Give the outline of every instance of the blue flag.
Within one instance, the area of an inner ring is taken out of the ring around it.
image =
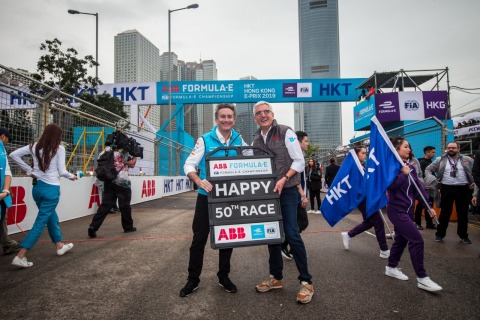
[[[321,209],[322,214],[331,227],[332,227],[355,208],[365,198],[365,187],[364,170],[356,154],[353,150],[350,150],[349,154],[348,154],[335,177],[334,181],[328,190],[324,199],[322,202]]]
[[[395,179],[403,165],[403,162],[396,151],[383,128],[376,117],[371,118],[369,155],[367,160],[366,199],[366,217],[369,217],[387,204],[388,200],[386,196],[386,190]]]

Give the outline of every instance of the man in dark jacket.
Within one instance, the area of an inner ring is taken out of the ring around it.
[[[432,163],[436,153],[435,147],[431,146],[427,146],[423,149],[424,153],[424,157],[418,159],[421,169],[423,178],[425,175],[425,171],[426,167]],[[419,201],[415,209],[415,222],[417,229],[422,230],[421,222],[422,212],[424,208],[423,202]],[[425,212],[426,228],[429,229],[437,229],[433,223],[432,219],[426,210]],[[433,204],[434,200],[431,187],[424,186],[428,194],[430,202]]]
[[[458,221],[457,224],[457,234],[460,238],[462,243],[467,244],[472,244],[472,242],[468,237],[468,209],[471,198],[471,190],[475,187],[474,179],[472,175],[473,159],[469,157],[460,154],[460,145],[456,142],[450,142],[447,146],[447,153],[437,159],[425,169],[425,180],[436,178],[440,183],[441,204],[440,202],[441,211],[435,239],[438,242],[443,242],[452,212],[454,203],[456,208]]]
[[[330,189],[330,187],[334,179],[340,168],[340,166],[335,163],[335,158],[331,158],[330,161],[330,166],[329,164],[326,168],[325,178],[325,182]]]

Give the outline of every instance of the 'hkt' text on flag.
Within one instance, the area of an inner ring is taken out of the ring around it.
[[[366,198],[366,217],[369,217],[387,204],[388,200],[386,196],[386,190],[395,179],[403,165],[403,163],[383,128],[377,118],[373,117],[371,120],[370,145],[369,156],[367,162]]]
[[[365,189],[364,170],[357,156],[353,150],[351,150],[345,159],[330,188],[329,189],[321,206],[321,210],[324,217],[332,227],[355,208],[365,198]]]

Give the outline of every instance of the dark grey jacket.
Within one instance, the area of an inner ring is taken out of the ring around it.
[[[446,165],[448,160],[447,158],[447,154],[445,154],[439,157],[431,164],[425,169],[425,174],[426,184],[428,184],[427,181],[429,182],[433,180],[443,180]],[[462,166],[467,176],[468,183],[470,184],[474,182],[472,174],[473,163],[474,161],[471,157],[458,154],[459,162]]]
[[[291,128],[284,125],[278,125],[275,119],[272,124],[272,127],[268,133],[265,145],[265,143],[261,135],[261,129],[258,129],[255,135],[252,145],[266,149],[270,151],[275,155],[274,160],[277,180],[281,179],[289,170],[293,162],[288,152],[288,150],[285,144],[286,131]],[[286,188],[295,186],[300,184],[300,175],[299,172],[286,181],[284,187]]]

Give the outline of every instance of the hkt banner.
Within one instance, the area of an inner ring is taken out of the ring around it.
[[[351,79],[294,79],[272,80],[242,80],[210,81],[172,82],[172,103],[219,103],[223,102],[252,103],[262,100],[266,100],[270,102],[285,102],[352,101],[356,100],[355,88],[365,80],[361,78],[353,78]],[[108,84],[100,86],[99,92],[106,92],[117,97],[125,104],[168,104],[168,82],[158,82],[156,83],[134,83]]]
[[[441,120],[450,118],[447,106],[447,91],[412,91],[408,92],[396,92],[376,94],[354,107],[354,130],[363,130],[369,127],[370,123],[370,119],[375,115],[381,123],[411,120],[421,120],[434,116]]]
[[[253,103],[263,100],[271,102],[333,102],[356,101],[355,88],[363,82],[366,78],[347,78],[345,79],[291,79],[269,80],[229,80],[207,81],[192,81],[188,82],[178,81],[172,82],[172,103],[176,104],[193,103],[220,103],[224,102],[239,103]],[[106,92],[122,101],[126,105],[160,105],[169,103],[168,91],[168,82],[146,82],[144,83],[129,83],[107,84],[99,86],[97,92],[102,93]],[[0,107],[4,109],[15,108],[33,108],[37,106],[28,100],[27,87],[20,90],[9,88],[1,88],[11,93],[1,97],[8,103],[2,103]],[[85,90],[73,94],[77,96]],[[72,98],[71,104],[75,106],[75,102]]]

